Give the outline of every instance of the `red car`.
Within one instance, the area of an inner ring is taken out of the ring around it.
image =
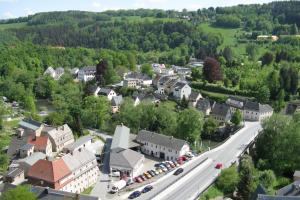
[[[181,159],[183,160],[181,161],[187,161],[189,159],[185,156],[182,156],[178,158]]]
[[[215,167],[217,169],[221,169],[223,167],[222,163],[217,163]]]
[[[185,162],[181,159],[179,159],[176,161],[180,164],[178,165],[181,165]]]
[[[135,180],[136,182],[141,183],[144,181],[139,177],[136,177]]]

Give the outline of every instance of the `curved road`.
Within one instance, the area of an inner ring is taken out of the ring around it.
[[[261,126],[259,122],[245,122],[245,126],[222,145],[195,158],[183,166],[184,172],[179,176],[175,176],[171,174],[164,178],[153,183],[154,189],[150,192],[142,195],[136,199],[146,200],[150,199],[157,200],[192,200],[197,198],[207,187],[213,183],[220,172],[220,170],[214,168],[217,163],[222,163],[225,168],[229,167],[234,162],[238,159],[240,155],[253,140],[261,129]],[[127,193],[120,198],[126,199],[129,195]]]

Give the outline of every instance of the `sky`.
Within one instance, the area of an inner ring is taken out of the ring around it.
[[[25,16],[40,12],[53,11],[77,10],[92,11],[99,12],[107,10],[129,9],[146,8],[151,8],[168,9],[181,10],[185,8],[189,10],[196,10],[200,8],[214,7],[221,6],[228,6],[241,4],[266,3],[273,1],[271,0],[0,0],[0,19],[17,18],[15,17]]]

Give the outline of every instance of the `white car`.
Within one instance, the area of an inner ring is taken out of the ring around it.
[[[193,158],[194,156],[191,152],[187,152],[185,155],[190,158]]]

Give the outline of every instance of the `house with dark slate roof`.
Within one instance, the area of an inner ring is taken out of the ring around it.
[[[136,141],[142,144],[141,149],[142,153],[155,157],[160,158],[166,160],[174,160],[190,151],[190,148],[188,144],[185,140],[178,139],[171,136],[168,136],[144,130],[140,130],[136,138]]]
[[[250,101],[244,98],[236,97],[232,96],[228,98],[226,102],[227,105],[230,106],[230,111],[232,115],[236,110],[240,110],[242,112],[244,120],[253,121],[260,121],[265,119],[269,117],[273,114],[273,108],[267,104],[261,104],[257,102]]]
[[[212,109],[211,112],[211,116],[216,120],[221,123],[226,123],[230,121],[232,116],[231,112],[230,111],[230,107],[226,104],[222,104],[216,103]]]
[[[189,105],[193,107],[196,107],[198,101],[203,98],[202,95],[198,92],[192,91],[189,97]]]
[[[177,99],[181,100],[185,98],[187,101],[192,93],[191,88],[186,82],[177,81],[179,82],[177,82],[172,86],[172,90],[173,96]]]
[[[215,102],[212,102],[212,106],[210,100],[206,98],[202,98],[204,99],[200,99],[198,100],[196,105],[196,109],[203,112],[206,116],[210,115],[210,113],[212,109],[213,105],[214,107]]]
[[[94,79],[95,79],[96,70],[96,66],[88,66],[81,68],[78,72],[78,79],[81,81],[85,82],[90,81]]]
[[[290,115],[292,115],[299,112],[300,110],[300,101],[297,101],[293,102],[289,102],[286,107],[285,110],[285,114]]]
[[[119,112],[121,105],[123,102],[123,96],[121,95],[117,95],[119,96],[113,96],[111,102],[111,109],[112,113],[116,113]]]

